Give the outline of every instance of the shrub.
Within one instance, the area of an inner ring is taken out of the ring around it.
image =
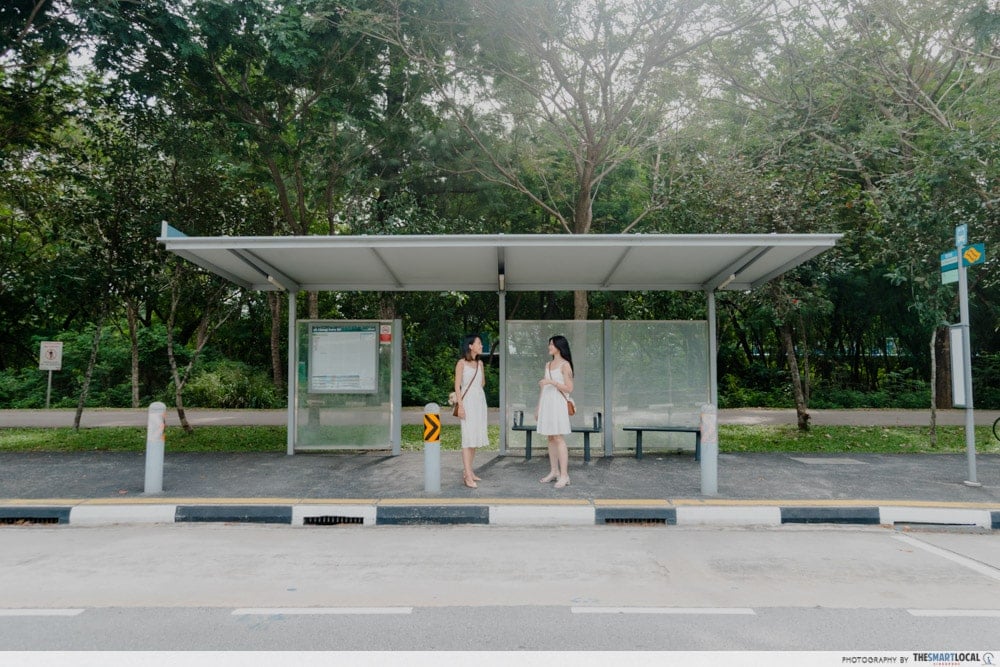
[[[225,360],[220,360],[196,369],[185,386],[183,395],[185,406],[192,407],[234,409],[260,409],[279,408],[285,406],[285,396],[278,393],[269,376],[263,372],[254,370],[242,363]],[[164,400],[168,405],[173,403],[173,382],[168,387]]]

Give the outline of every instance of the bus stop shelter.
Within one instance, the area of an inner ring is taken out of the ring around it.
[[[355,236],[190,237],[164,223],[159,241],[169,251],[248,290],[283,291],[289,298],[288,331],[289,341],[288,452],[293,453],[296,414],[293,352],[296,327],[295,295],[304,291],[490,291],[498,293],[500,338],[505,341],[507,292],[564,291],[696,291],[705,294],[709,332],[709,401],[717,406],[716,331],[715,294],[719,290],[750,291],[830,249],[841,238],[841,234],[733,234],[689,235],[651,234],[605,235],[428,235]],[[506,424],[504,354],[500,354],[500,422]],[[716,456],[702,457],[702,466],[715,470]],[[507,431],[501,427],[501,452],[505,451]]]

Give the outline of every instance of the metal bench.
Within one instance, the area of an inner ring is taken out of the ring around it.
[[[622,427],[624,431],[634,431],[636,434],[636,440],[635,455],[636,459],[642,459],[642,443],[643,433],[647,431],[654,432],[683,432],[695,434],[695,461],[700,461],[701,430],[701,426],[680,426],[658,425],[635,425]]]
[[[603,429],[602,420],[602,414],[598,411],[594,416],[592,425],[571,425],[571,431],[574,433],[582,433],[584,438],[584,461],[588,463],[591,459],[590,450],[590,435],[596,433],[601,433]],[[525,432],[526,441],[525,448],[525,459],[530,461],[532,454],[532,435],[537,429],[536,425],[527,425],[523,423],[523,413],[519,412],[515,414],[512,430]]]

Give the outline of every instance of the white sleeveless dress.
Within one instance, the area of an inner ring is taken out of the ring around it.
[[[465,418],[461,420],[461,448],[474,448],[489,445],[487,429],[487,404],[482,382],[483,369],[477,369],[477,365],[469,365],[463,362],[461,392],[465,392],[463,403],[465,414]]]
[[[541,388],[538,413],[537,433],[544,435],[565,435],[571,433],[571,428],[566,397],[554,385],[546,385]],[[561,366],[551,372],[546,364],[546,376],[561,384],[565,381]]]

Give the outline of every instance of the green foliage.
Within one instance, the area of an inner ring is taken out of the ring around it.
[[[855,5],[823,0],[777,15],[763,14],[708,49],[683,50],[707,11],[723,21],[740,14],[727,4],[696,3],[684,17],[675,3],[637,1],[630,12],[573,1],[547,5],[478,0],[447,3],[343,3],[327,0],[106,2],[10,0],[0,11],[0,407],[41,407],[46,375],[36,370],[38,340],[64,340],[64,370],[53,374],[53,405],[76,405],[98,312],[110,311],[87,406],[130,405],[131,354],[126,313],[138,324],[140,402],[169,396],[164,323],[170,311],[168,281],[192,265],[165,260],[155,237],[163,220],[191,234],[558,233],[566,222],[588,225],[585,200],[592,204],[592,231],[682,233],[843,232],[839,247],[764,290],[719,296],[720,403],[725,406],[790,406],[789,373],[775,332],[782,323],[794,327],[803,374],[806,350],[812,407],[927,407],[931,330],[958,317],[954,286],[941,286],[937,256],[951,246],[954,224],[969,223],[970,240],[986,243],[988,263],[969,272],[976,407],[1000,407],[1000,274],[993,250],[1000,246],[997,53],[1000,15],[988,2],[890,1]],[[496,295],[453,292],[444,295],[320,293],[319,318],[402,317],[405,326],[404,403],[442,402],[450,390],[458,342],[466,331],[496,332]],[[271,387],[270,311],[265,296],[256,293],[211,339],[185,393],[190,406],[282,405],[285,396]],[[590,294],[592,319],[703,319],[703,294],[687,293]],[[239,289],[216,294],[200,276],[187,277],[176,320],[179,362],[186,364],[203,312],[241,302]],[[572,293],[508,294],[508,316],[516,320],[572,317]],[[94,44],[92,62],[65,57],[81,44]],[[486,389],[493,406],[499,391],[492,367]],[[768,3],[735,3],[751,11]],[[536,41],[540,25],[552,39]]]
[[[195,373],[185,386],[184,393],[184,404],[188,407],[235,409],[267,409],[284,407],[287,401],[286,396],[277,392],[275,386],[266,373],[251,368],[243,363],[222,360],[206,364]],[[173,403],[173,385],[171,384],[165,393],[164,402]]]
[[[938,427],[938,440],[936,448],[930,446],[929,428],[925,427],[901,427],[813,426],[805,433],[793,425],[767,426],[721,425],[719,429],[720,452],[854,453],[881,454],[956,453],[966,451],[964,427]],[[989,427],[976,427],[977,450],[981,453],[1000,453],[1000,442],[993,438]]]
[[[434,355],[427,357],[423,356],[411,357],[409,365],[403,374],[403,401],[405,405],[424,405],[431,402],[435,402],[443,406],[447,404],[447,396],[454,388],[454,371],[457,355],[452,348],[437,349]]]
[[[7,429],[0,433],[0,451],[38,452],[47,451],[79,452],[84,451],[121,451],[144,452],[146,442],[146,429],[141,427],[108,427],[76,430],[69,428],[35,429]],[[168,426],[165,432],[165,439],[167,455],[171,452],[285,452],[287,447],[285,428],[264,426],[238,427],[199,426],[190,435],[180,427]]]
[[[973,399],[976,407],[988,409],[1000,409],[1000,353],[995,354],[986,354],[976,357],[973,361]]]
[[[719,408],[761,407],[794,407],[794,399],[791,394],[791,389],[784,377],[779,380],[774,377],[774,383],[769,386],[758,382],[752,385],[746,385],[735,374],[727,374],[719,379]]]

